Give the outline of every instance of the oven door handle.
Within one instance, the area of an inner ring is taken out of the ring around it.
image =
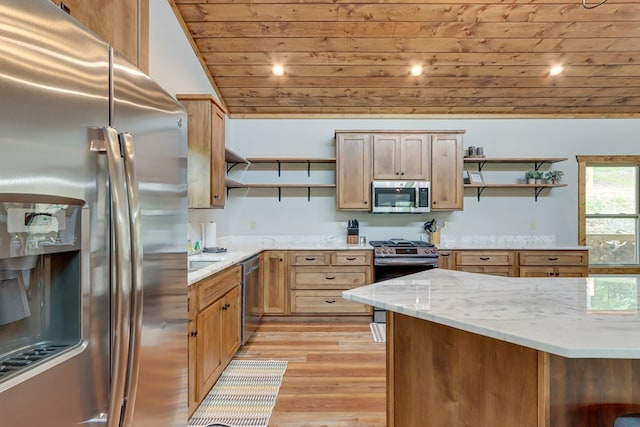
[[[394,258],[378,258],[374,259],[374,266],[409,266],[413,265],[418,266],[424,265],[425,266],[437,266],[437,257],[429,258],[402,258],[396,257]]]

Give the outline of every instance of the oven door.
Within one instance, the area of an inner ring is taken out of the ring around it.
[[[435,268],[437,267],[437,257],[394,257],[392,258],[375,258],[374,263],[374,281],[378,282],[395,278]]]
[[[379,282],[392,279],[427,270],[437,268],[437,257],[424,257],[420,258],[416,257],[395,257],[391,258],[374,258],[374,281]],[[373,320],[376,323],[385,323],[386,319],[386,312],[382,309],[374,307]]]

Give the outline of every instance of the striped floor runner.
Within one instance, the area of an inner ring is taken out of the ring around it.
[[[232,360],[207,396],[189,421],[189,426],[207,426],[218,425],[234,427],[267,427],[287,365],[287,361],[261,360]]]
[[[378,343],[382,343],[386,342],[386,324],[384,323],[370,323],[370,327],[372,334],[374,342]]]

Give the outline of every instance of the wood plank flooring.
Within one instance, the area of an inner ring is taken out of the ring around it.
[[[310,323],[297,321],[277,322],[265,320],[249,343],[242,347],[236,355],[236,359],[269,359],[288,360],[288,365],[270,422],[269,427],[386,427],[385,344],[373,342],[368,323],[335,322]]]

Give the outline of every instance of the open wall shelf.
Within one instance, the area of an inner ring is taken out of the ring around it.
[[[539,170],[544,165],[548,165],[559,162],[566,161],[568,158],[553,158],[531,157],[524,157],[520,158],[463,158],[465,164],[477,164],[479,172],[488,164],[529,164],[533,165],[535,170]],[[481,194],[487,188],[528,188],[534,190],[534,200],[537,201],[540,194],[544,189],[549,188],[566,187],[568,184],[550,183],[527,184],[507,183],[473,183],[471,184],[464,184],[464,188],[475,188],[477,192],[477,200],[480,201]]]
[[[307,176],[311,176],[311,165],[318,163],[331,163],[335,164],[337,158],[315,158],[273,157],[248,157],[242,162],[249,165],[256,164],[274,164],[277,168],[277,174],[280,178],[282,171],[282,165],[288,163],[297,163],[307,164]],[[307,199],[310,200],[312,188],[335,188],[337,184],[324,184],[320,183],[316,184],[302,183],[242,183],[228,178],[226,179],[227,193],[230,189],[239,188],[278,188],[278,200],[281,201],[282,197],[282,189],[291,188],[307,188]]]

